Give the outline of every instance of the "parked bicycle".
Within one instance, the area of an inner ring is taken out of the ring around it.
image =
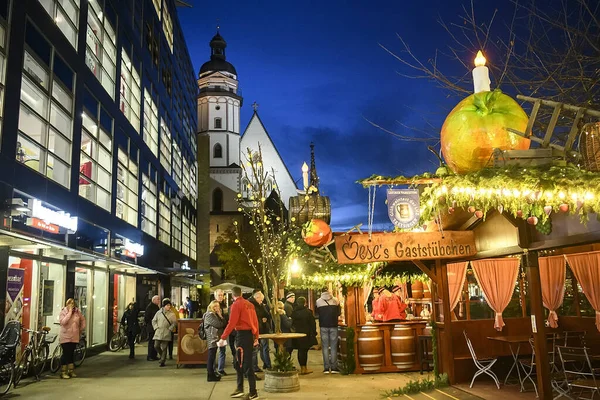
[[[80,341],[76,345],[75,349],[74,354],[73,364],[77,367],[81,366],[86,357],[87,345],[87,340],[85,332],[81,334]],[[55,373],[60,370],[62,364],[61,360],[62,354],[62,346],[57,346],[52,355],[50,367],[51,372]]]
[[[119,322],[119,327],[116,333],[112,337],[109,343],[109,350],[113,352],[117,352],[123,348],[128,348],[127,336],[126,325],[120,324]]]
[[[39,331],[24,328],[22,329],[30,334],[30,339],[22,354],[21,359],[15,372],[14,381],[14,386],[16,387],[24,375],[27,376],[31,371],[34,375],[37,381],[38,380],[47,360],[49,352],[49,348],[48,341],[44,338],[50,330],[50,327],[45,326]]]
[[[16,349],[20,343],[21,333],[21,324],[17,321],[10,321],[5,326],[0,336],[0,395],[6,394],[13,383],[16,369],[17,369],[16,354]]]

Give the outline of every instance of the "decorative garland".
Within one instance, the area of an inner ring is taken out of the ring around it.
[[[463,175],[452,174],[440,176],[428,173],[411,177],[386,177],[375,175],[359,181],[363,186],[404,185],[414,186],[422,184],[427,184],[420,196],[421,202],[421,223],[425,224],[438,217],[440,213],[453,213],[456,208],[462,208],[471,212],[479,218],[485,218],[487,212],[494,210],[510,212],[515,218],[524,218],[531,224],[536,226],[539,222],[546,223],[552,213],[559,213],[579,214],[582,223],[588,222],[590,212],[600,214],[600,173],[589,172],[568,166],[532,167],[511,166],[499,168],[486,168],[479,171]],[[544,226],[541,231],[548,231],[548,226]]]

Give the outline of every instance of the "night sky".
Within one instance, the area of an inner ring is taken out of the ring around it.
[[[383,1],[330,1],[191,2],[196,5],[191,9],[179,8],[179,16],[196,72],[210,56],[209,41],[215,33],[218,18],[221,33],[227,42],[226,59],[236,67],[244,101],[241,126],[246,126],[252,114],[251,104],[255,101],[260,105],[259,114],[292,175],[301,186],[301,164],[310,161],[310,141],[315,142],[317,168],[321,182],[321,194],[330,196],[332,205],[332,228],[340,230],[362,222],[366,230],[369,192],[354,182],[375,173],[382,175],[409,175],[437,169],[438,161],[426,148],[427,144],[438,145],[436,140],[429,142],[403,141],[370,125],[367,119],[403,135],[424,138],[425,134],[401,127],[399,121],[411,127],[429,130],[438,137],[445,116],[457,102],[432,81],[411,79],[401,76],[413,73],[381,48],[379,44],[398,51],[402,48],[396,35],[402,36],[414,52],[425,60],[452,42],[437,20],[442,18],[448,22],[461,23],[462,5],[460,1],[432,0],[427,2]],[[375,230],[391,229],[385,205],[385,188],[380,188],[376,194]],[[468,72],[458,66],[448,65],[460,74]],[[428,121],[436,128],[433,132],[424,120]],[[481,15],[490,14],[484,8]]]

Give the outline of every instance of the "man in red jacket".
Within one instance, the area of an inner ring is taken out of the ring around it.
[[[383,290],[385,288],[381,288],[377,287],[373,289],[373,294],[374,298],[372,302],[372,317],[374,322],[382,322],[383,318],[383,312],[382,308],[381,303],[380,303],[382,299],[380,294]]]
[[[382,292],[380,303],[383,310],[383,322],[397,322],[406,319],[406,315],[405,310],[408,306],[403,302],[401,302],[399,298],[386,289]]]
[[[249,388],[249,399],[252,400],[258,399],[255,376],[252,365],[252,360],[253,347],[258,345],[258,340],[259,334],[257,317],[254,306],[248,301],[243,298],[241,288],[236,286],[232,288],[232,292],[234,300],[230,312],[229,321],[217,345],[221,347],[227,344],[226,339],[233,330],[237,331],[235,342],[237,359],[235,363],[235,367],[237,374],[237,388],[231,395],[232,398],[239,398],[244,397],[243,382],[245,374],[248,378]]]

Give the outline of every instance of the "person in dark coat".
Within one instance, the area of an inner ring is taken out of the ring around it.
[[[155,349],[154,342],[153,338],[155,333],[152,323],[152,321],[155,315],[159,310],[159,295],[154,295],[151,302],[146,308],[144,318],[147,327],[149,340],[148,341],[148,348],[147,361],[158,361],[158,356],[157,352]]]
[[[318,343],[316,338],[317,336],[315,318],[311,310],[306,307],[306,300],[303,296],[296,300],[297,307],[292,316],[293,327],[296,333],[303,333],[307,335],[301,338],[293,339],[293,348],[298,349],[298,359],[301,369],[300,375],[312,373],[307,367],[308,350],[314,345]]]
[[[126,326],[126,330],[128,343],[130,349],[130,353],[129,358],[134,360],[135,356],[135,337],[139,334],[141,330],[138,319],[139,311],[135,302],[131,302],[128,306],[122,317],[121,325]]]
[[[293,292],[289,292],[286,296],[284,307],[287,317],[291,318],[294,310],[295,310],[296,306],[295,299],[296,301],[295,293]],[[293,350],[292,344],[291,340],[287,340],[285,348],[286,350],[291,357]]]
[[[254,305],[257,316],[259,329],[259,334],[266,334],[271,333],[271,328],[272,318],[270,313],[266,306],[263,304],[264,298],[263,292],[259,290],[255,290],[253,296],[249,300],[250,303]],[[269,343],[269,339],[259,339],[259,348],[254,352],[260,352],[260,356],[263,362],[263,368],[271,369],[271,365]],[[258,367],[258,357],[253,361],[254,365],[254,372],[262,372]]]
[[[225,327],[227,324],[229,319],[229,315],[224,292],[222,289],[217,289],[214,294],[214,300],[218,302],[221,310],[222,316],[225,322]],[[226,345],[218,349],[218,353],[219,351],[217,366],[217,373],[219,376],[223,376],[227,375],[224,370],[226,358]],[[233,349],[231,354],[235,353],[235,349]],[[235,336],[232,337],[235,339]]]
[[[217,349],[217,343],[222,335],[227,324],[226,323],[223,317],[219,302],[215,300],[210,303],[206,312],[203,317],[204,327],[208,349],[207,372],[207,380],[210,382],[220,381],[221,377],[215,372],[215,365]]]

